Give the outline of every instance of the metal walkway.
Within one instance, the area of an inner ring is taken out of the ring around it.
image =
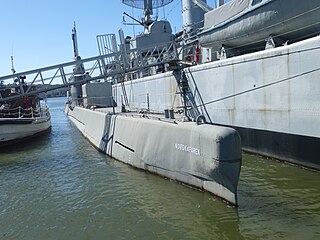
[[[109,53],[85,59],[80,59],[65,63],[27,71],[0,77],[0,90],[10,89],[20,87],[20,94],[11,96],[2,97],[0,91],[0,103],[9,100],[63,88],[69,87],[72,85],[79,85],[97,80],[104,81],[111,81],[114,83],[120,82],[124,75],[128,79],[132,79],[131,75],[138,72],[178,60],[178,55],[175,42],[170,42],[147,49],[133,50],[126,50],[125,46],[121,43],[119,48],[114,49]],[[74,74],[76,67],[81,65],[85,66],[85,73],[80,75]],[[20,76],[26,79],[28,87],[26,91],[23,86],[24,82]],[[103,41],[107,37],[116,38],[113,36],[103,36],[99,36]],[[71,81],[75,77],[77,81]],[[106,53],[100,51],[100,54]],[[35,84],[38,87],[34,88]]]

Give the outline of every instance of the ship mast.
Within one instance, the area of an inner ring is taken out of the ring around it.
[[[82,85],[76,83],[83,80],[85,72],[85,69],[80,57],[78,47],[77,36],[76,25],[74,21],[74,26],[72,30],[72,38],[73,46],[74,58],[75,64],[73,68],[73,75],[69,80],[72,85],[70,89],[72,100],[73,105],[78,105],[82,103]]]
[[[224,0],[216,0],[216,7],[218,7],[224,5]]]
[[[11,66],[12,64],[11,70],[14,75],[16,72],[15,67],[14,69],[13,56],[11,56]]]
[[[144,16],[143,23],[147,25],[147,26],[151,24],[152,22],[151,16],[153,13],[153,11],[152,0],[144,0]]]
[[[14,67],[14,64],[13,55],[11,55],[11,70],[13,75],[17,72],[16,71]],[[15,79],[13,76],[13,83],[15,80]]]
[[[74,55],[74,59],[77,60],[78,55],[79,57],[78,45],[77,40],[76,25],[74,21],[74,26],[72,30],[72,37],[73,45]]]

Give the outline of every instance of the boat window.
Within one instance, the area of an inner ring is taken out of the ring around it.
[[[263,1],[261,0],[252,0],[252,5],[251,3],[252,6],[257,4]]]

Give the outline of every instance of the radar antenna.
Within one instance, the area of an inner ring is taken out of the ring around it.
[[[164,6],[172,2],[174,0],[121,0],[123,3],[131,7],[144,10],[144,17],[142,20],[143,25],[149,25],[154,21],[151,19],[151,15],[153,14],[153,9],[156,9]]]

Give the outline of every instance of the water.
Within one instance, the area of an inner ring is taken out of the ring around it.
[[[172,181],[138,170],[116,161],[99,152],[83,138],[63,113],[64,98],[48,99],[52,118],[52,133],[37,140],[1,150],[0,159],[0,239],[151,239],[320,239],[320,174],[293,166],[247,154],[243,154],[243,165],[239,185],[239,208],[233,208],[209,194],[194,190]]]

